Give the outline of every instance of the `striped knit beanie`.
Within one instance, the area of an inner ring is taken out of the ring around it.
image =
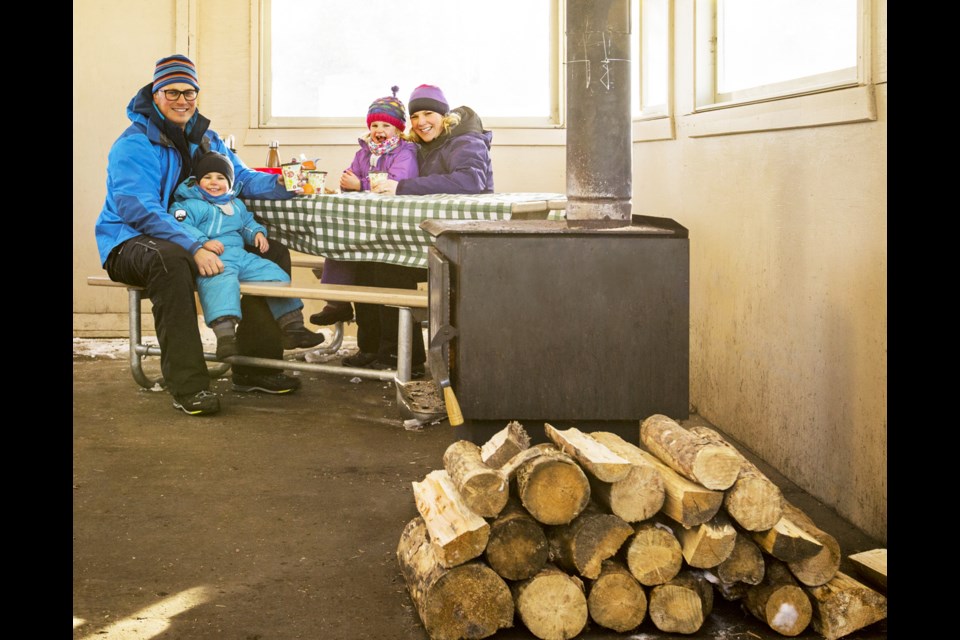
[[[398,90],[398,86],[392,86],[391,89],[393,96],[380,98],[374,101],[368,108],[367,123],[368,129],[374,121],[382,121],[397,127],[401,132],[405,130],[406,126],[406,114],[404,104],[395,96]]]
[[[174,83],[186,83],[199,90],[196,71],[194,63],[184,55],[175,54],[157,61],[154,76],[152,91],[154,93],[165,86]]]

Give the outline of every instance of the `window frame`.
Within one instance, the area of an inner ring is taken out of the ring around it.
[[[270,6],[271,0],[250,0],[250,12],[252,23],[250,34],[251,102],[250,127],[254,139],[259,137],[255,132],[266,132],[262,138],[268,141],[277,131],[286,131],[305,137],[307,131],[320,144],[351,144],[355,142],[357,128],[366,127],[363,117],[270,117],[270,83],[271,53],[269,44],[271,15]],[[527,140],[534,139],[546,144],[565,144],[561,138],[558,142],[556,133],[565,130],[565,65],[561,62],[564,49],[565,0],[550,0],[551,24],[549,66],[551,93],[550,115],[544,118],[515,117],[484,117],[484,125],[498,132],[498,144],[515,137],[520,138],[518,144],[530,144]]]
[[[694,0],[692,13],[693,75],[694,96],[691,104],[682,117],[685,130],[690,137],[696,137],[874,121],[877,117],[872,80],[871,34],[872,30],[872,0],[858,0],[857,68],[853,75],[846,70],[791,80],[754,89],[721,94],[716,91],[716,56],[715,45],[717,18],[716,0]]]

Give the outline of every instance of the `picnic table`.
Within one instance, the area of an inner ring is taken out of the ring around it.
[[[557,216],[566,206],[565,194],[528,192],[467,195],[392,196],[361,192],[306,195],[285,200],[244,199],[245,204],[268,229],[270,237],[299,252],[348,261],[372,261],[426,269],[428,250],[432,242],[430,234],[420,228],[425,219],[458,220],[490,220],[545,219],[553,212]]]

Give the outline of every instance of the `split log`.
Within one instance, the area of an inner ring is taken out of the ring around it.
[[[682,569],[683,559],[680,543],[673,531],[673,528],[654,519],[634,525],[634,535],[628,539],[621,549],[620,554],[631,573],[641,585],[649,586],[663,584],[674,578]]]
[[[498,468],[512,482],[515,478],[517,469],[535,458],[547,454],[552,454],[560,450],[552,443],[542,443],[527,448],[520,451]]]
[[[518,466],[515,473],[517,493],[523,505],[531,515],[540,522],[549,525],[559,525],[569,523],[581,513],[590,500],[590,487],[588,479],[579,465],[571,458],[552,445],[548,448],[542,445],[538,445],[526,451],[530,451],[543,447],[538,453]],[[525,456],[525,451],[514,458]]]
[[[476,514],[485,518],[497,517],[509,497],[509,482],[499,470],[490,468],[482,460],[480,447],[472,442],[465,440],[460,440],[449,445],[443,456],[444,467],[460,494],[465,504]]]
[[[599,625],[620,632],[630,631],[640,625],[646,616],[647,606],[647,598],[644,589],[623,564],[616,560],[611,559],[603,561],[600,575],[588,585],[587,607],[590,618]]]
[[[761,583],[748,589],[744,602],[748,611],[758,619],[764,622],[773,630],[782,635],[793,637],[804,631],[811,622],[812,610],[810,599],[796,580],[786,565],[781,561],[772,558],[768,561],[764,578]]]
[[[720,582],[724,584],[743,583],[750,585],[758,585],[762,580],[765,573],[765,563],[762,551],[749,537],[738,532],[734,545],[733,550],[728,558],[720,563],[714,570]]]
[[[663,477],[659,469],[650,459],[651,455],[611,432],[593,432],[591,436],[616,454],[630,462],[631,469],[625,478],[617,482],[607,483],[591,477],[589,477],[593,499],[627,522],[640,522],[653,516],[663,507],[666,496]]]
[[[431,640],[453,640],[486,638],[496,633],[499,629],[513,627],[514,603],[509,587],[494,571],[481,562],[475,560],[449,569],[441,564],[436,545],[430,543],[426,525],[422,517],[416,517],[405,526],[397,550],[397,558],[409,592],[421,620]]]
[[[486,465],[496,469],[502,466],[519,452],[530,447],[530,438],[520,423],[516,421],[510,421],[506,427],[492,436],[481,448],[481,458]]]
[[[705,569],[715,567],[728,558],[734,549],[737,533],[727,516],[719,512],[714,518],[707,522],[692,528],[686,528],[680,527],[677,533],[677,537],[681,544],[682,554],[688,565],[692,567]]]
[[[853,562],[859,574],[868,582],[873,586],[878,588],[885,593],[887,588],[887,549],[874,549],[867,551],[853,554],[847,557]]]
[[[664,500],[661,512],[685,527],[696,526],[711,519],[721,509],[724,493],[708,489],[682,476],[648,451],[637,448],[639,455],[659,471],[664,487]],[[605,436],[603,442],[610,442]]]
[[[611,483],[623,480],[630,471],[630,463],[590,436],[575,428],[569,428],[565,430],[558,430],[546,422],[544,428],[546,436],[556,444],[559,449],[576,460],[586,472],[595,478],[604,482]]]
[[[591,503],[575,519],[565,525],[548,528],[546,532],[550,549],[550,560],[560,568],[569,573],[575,573],[586,578],[594,579],[599,576],[602,562],[615,555],[628,537],[634,533],[633,528],[618,516],[604,512]]]
[[[527,579],[539,572],[548,561],[549,547],[546,535],[541,524],[529,515],[516,497],[511,497],[499,515],[490,525],[489,539],[485,551],[485,558],[490,567],[502,577],[513,581]]]
[[[640,428],[640,439],[646,448],[670,467],[685,477],[709,489],[724,490],[732,486],[739,474],[743,458],[734,448],[718,445],[685,429],[676,422],[665,415],[655,414],[642,421]]]
[[[716,445],[727,447],[741,458],[741,469],[739,475],[731,487],[725,491],[723,504],[727,512],[740,526],[749,531],[770,530],[781,517],[783,497],[781,490],[764,474],[718,432],[705,426],[693,426],[688,431]]]
[[[824,585],[813,587],[804,587],[813,604],[813,629],[829,640],[836,640],[881,620],[887,617],[887,600],[885,596],[842,572],[838,571],[834,578]]]
[[[690,634],[698,631],[713,609],[713,588],[700,572],[685,568],[681,573],[667,583],[652,587],[649,595],[648,616],[660,631]]]
[[[823,547],[822,543],[806,532],[789,519],[784,516],[769,530],[750,533],[751,537],[762,550],[775,557],[786,562],[794,562],[809,558],[820,552]]]
[[[819,529],[809,517],[797,507],[785,500],[784,505],[784,516],[787,520],[819,542],[823,547],[809,557],[793,561],[788,561],[788,567],[798,581],[807,586],[818,586],[824,584],[834,577],[839,568],[841,560],[841,549],[836,539],[831,535]]]
[[[588,612],[584,586],[579,578],[566,574],[558,568],[548,563],[538,574],[526,580],[514,583],[510,587],[514,600],[516,611],[523,623],[532,634],[543,640],[567,640],[579,634],[586,625]]]
[[[435,470],[426,475],[423,481],[412,483],[416,506],[424,520],[432,542],[437,545],[439,562],[443,566],[448,568],[474,559],[483,553],[489,538],[489,525],[484,519],[471,511],[463,501],[451,479],[445,470]]]

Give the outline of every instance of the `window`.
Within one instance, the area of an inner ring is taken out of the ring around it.
[[[682,18],[690,21],[694,41],[693,80],[694,95],[692,103],[684,103],[683,127],[689,136],[696,137],[871,121],[877,118],[871,75],[870,14],[871,0],[695,0],[693,14]]]
[[[406,104],[411,91],[420,83],[441,86],[452,107],[466,104],[479,112],[486,126],[560,126],[560,69],[558,53],[563,30],[559,27],[561,0],[489,0],[465,10],[444,0],[364,0],[260,0],[262,39],[260,43],[261,109],[258,126],[356,126],[373,100],[390,94],[391,85],[399,86],[398,97]],[[430,25],[418,34],[418,26]]]
[[[697,58],[696,107],[700,109],[808,93],[856,85],[860,79],[858,64],[860,60],[859,17],[858,0],[697,0],[696,33]]]
[[[672,27],[670,19],[670,0],[633,0],[632,7],[633,18],[632,59],[639,69],[638,81],[634,83],[633,108],[634,117],[639,118],[661,117],[669,115],[671,31]]]

